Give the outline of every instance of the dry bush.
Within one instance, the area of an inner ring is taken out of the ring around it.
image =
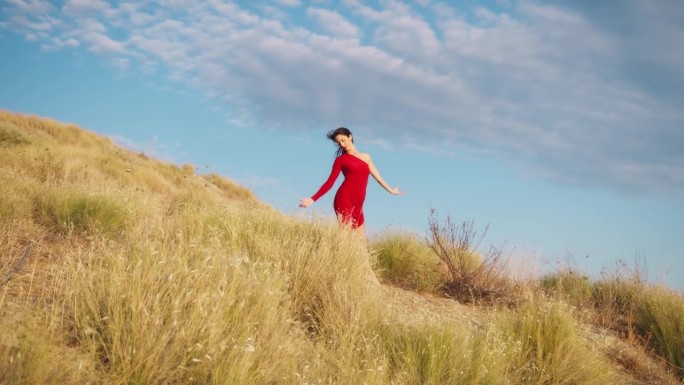
[[[502,257],[501,251],[493,247],[483,255],[476,252],[486,233],[486,229],[480,238],[474,228],[474,221],[467,222],[457,225],[448,216],[442,224],[438,218],[436,212],[432,209],[428,224],[428,234],[426,240],[427,244],[439,258],[446,267],[446,281],[443,287],[444,292],[462,302],[491,303],[507,299],[510,285],[504,276],[506,262]]]

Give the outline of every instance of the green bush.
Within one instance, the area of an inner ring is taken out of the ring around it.
[[[542,277],[540,281],[540,285],[544,291],[577,306],[582,307],[594,302],[593,301],[593,288],[588,276],[577,273],[569,268],[568,270],[553,274],[548,274]]]
[[[63,195],[53,192],[47,192],[46,194],[38,196],[35,203],[35,212],[36,220],[40,223],[53,226],[61,233],[70,233],[74,231],[87,233],[96,232],[111,235],[119,234],[125,229],[127,217],[126,209],[111,198],[104,196],[87,195],[83,193],[73,192]]]
[[[435,292],[443,280],[437,270],[439,260],[426,245],[424,241],[409,233],[386,233],[373,240],[370,245],[377,260],[377,266],[384,281],[406,289],[431,292]]]

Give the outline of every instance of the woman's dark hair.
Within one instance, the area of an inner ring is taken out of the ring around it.
[[[343,127],[339,127],[338,129],[332,130],[327,133],[326,137],[334,142],[335,142],[335,138],[339,135],[343,135],[351,138],[352,143],[354,143],[351,131],[347,128]],[[340,147],[339,146],[336,153],[336,157],[338,157],[344,153],[344,150]]]

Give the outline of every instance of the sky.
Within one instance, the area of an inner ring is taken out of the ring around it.
[[[472,220],[481,234],[488,230],[482,245],[502,250],[512,264],[542,273],[557,270],[570,263],[595,278],[623,263],[646,269],[649,279],[684,292],[684,2],[654,0],[556,1],[508,0],[473,1],[321,0],[232,1],[152,0],[110,2],[102,0],[1,0],[0,7],[0,109],[53,118],[107,136],[126,147],[177,164],[194,164],[200,173],[218,173],[251,189],[260,199],[283,213],[303,218],[335,218],[332,209],[333,190],[307,210],[298,208],[299,199],[312,195],[328,176],[336,147],[324,135],[340,125],[351,129],[358,150],[370,153],[383,178],[405,194],[392,196],[371,180],[364,209],[369,236],[405,230],[424,238],[431,210],[458,223]]]

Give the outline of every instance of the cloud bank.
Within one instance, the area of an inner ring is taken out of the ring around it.
[[[342,123],[377,139],[384,138],[403,149],[433,149],[436,153],[465,151],[479,156],[493,156],[518,165],[525,173],[559,183],[629,191],[683,194],[684,190],[684,29],[684,5],[680,2],[653,2],[649,0],[555,2],[548,4],[523,0],[500,2],[495,6],[469,5],[458,8],[436,1],[407,2],[384,0],[372,6],[360,1],[305,1],[252,2],[160,0],[108,2],[101,0],[68,0],[60,4],[39,0],[9,0],[2,7],[1,29],[20,34],[47,49],[87,50],[127,70],[168,73],[169,78],[187,83],[224,103],[236,125],[288,129],[331,128]]]

